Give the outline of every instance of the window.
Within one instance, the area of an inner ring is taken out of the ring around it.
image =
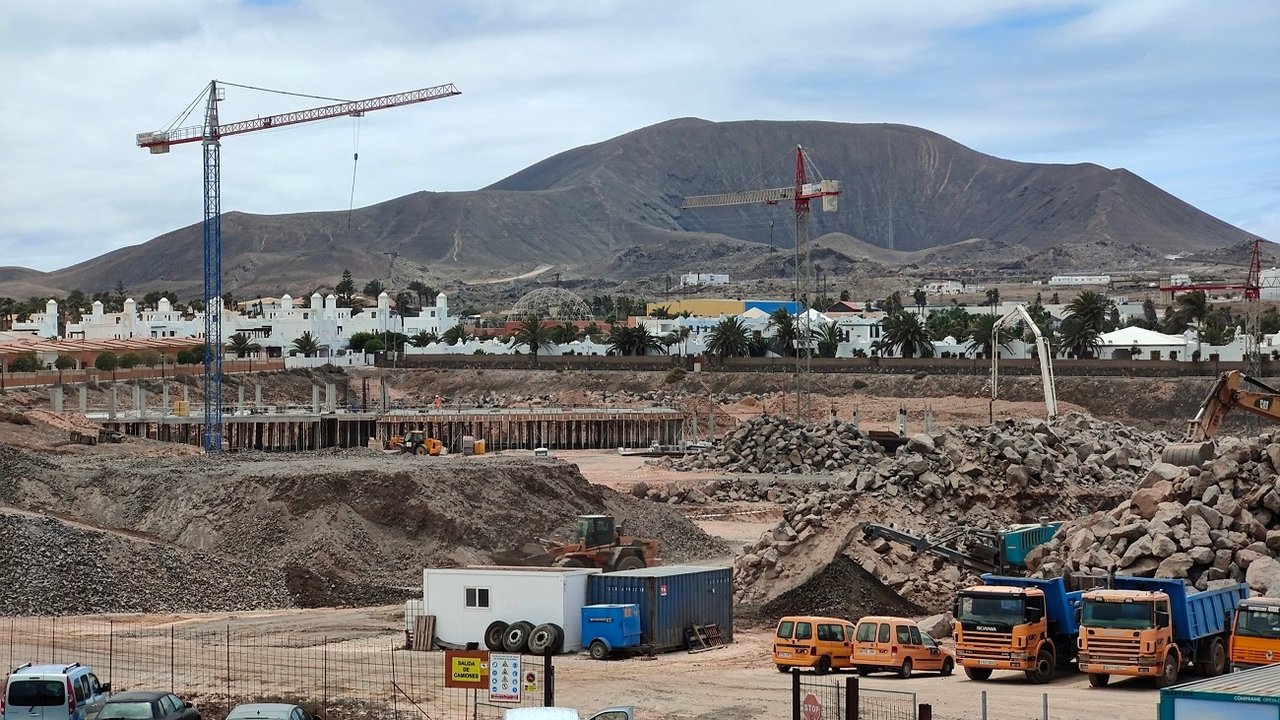
[[[875,638],[877,628],[877,624],[873,623],[863,623],[858,625],[856,638],[858,642],[872,642]]]
[[[910,644],[911,636],[908,627],[904,625],[900,625],[896,627],[896,638],[898,643],[906,645]]]
[[[889,642],[890,638],[890,625],[886,623],[879,625],[878,642],[883,643]]]
[[[486,609],[490,608],[489,588],[465,588],[465,607],[469,609]]]
[[[43,707],[63,705],[66,701],[65,694],[65,683],[61,680],[15,680],[10,683],[7,698],[9,707]]]
[[[793,621],[785,620],[780,622],[776,633],[777,637],[785,639],[791,639],[795,623]]]
[[[84,675],[72,681],[75,697],[78,702],[84,702],[89,696],[89,687],[87,679]]]
[[[937,644],[935,640],[930,636],[926,634],[921,636],[923,644],[926,648],[936,648]]]
[[[171,695],[165,695],[159,699],[158,703],[163,714],[169,714],[178,710],[177,698]]]
[[[91,694],[95,696],[102,692],[101,684],[96,675],[91,673],[86,676],[89,683]]]
[[[809,640],[813,638],[813,629],[811,623],[807,622],[799,622],[796,626],[796,631],[794,637],[797,640]]]
[[[290,720],[307,720],[307,717],[304,711],[300,708],[294,708],[290,715]]]
[[[918,626],[910,626],[910,643],[913,645],[921,645],[923,644],[920,632]]]
[[[844,642],[844,633],[843,626],[837,625],[822,624],[818,626],[818,639],[827,641]]]

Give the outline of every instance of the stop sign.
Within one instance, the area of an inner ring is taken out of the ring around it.
[[[805,720],[821,720],[822,716],[822,706],[819,700],[815,694],[809,693],[804,698],[802,704],[802,713]]]

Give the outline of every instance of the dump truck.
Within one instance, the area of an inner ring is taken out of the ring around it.
[[[1225,672],[1231,615],[1238,602],[1249,595],[1248,585],[1242,583],[1198,593],[1181,579],[1116,576],[1108,579],[1108,587],[1090,590],[1083,594],[1079,627],[1079,669],[1087,674],[1092,687],[1105,687],[1113,675],[1153,678],[1157,687],[1167,687],[1175,683],[1182,667],[1194,665],[1201,675],[1212,676]]]
[[[1213,437],[1221,421],[1230,410],[1237,408],[1274,421],[1280,419],[1280,391],[1255,378],[1236,370],[1221,373],[1210,390],[1195,416],[1188,424],[1188,429],[1182,442],[1170,444],[1162,451],[1162,462],[1183,466],[1197,465],[1212,458],[1214,453]]]
[[[1080,602],[1081,591],[1068,592],[1064,578],[1041,579],[982,574],[983,584],[962,589],[958,594],[953,611],[956,621],[954,634],[956,661],[971,680],[988,680],[994,670],[1021,670],[1034,683],[1048,683],[1057,668],[1069,664],[1075,655],[1077,630],[1074,611]]]
[[[1236,605],[1229,642],[1229,664],[1232,672],[1280,662],[1280,598],[1259,596],[1242,599]]]
[[[536,542],[521,544],[511,550],[493,554],[493,562],[500,565],[582,567],[600,568],[606,572],[637,569],[660,565],[658,540],[625,535],[622,525],[615,525],[614,517],[607,515],[579,515],[574,533],[568,541],[541,539]]]

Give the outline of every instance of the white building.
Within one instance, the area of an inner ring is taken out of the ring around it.
[[[58,307],[56,301],[51,299],[46,302],[46,309],[44,313],[33,313],[28,321],[19,322],[15,321],[11,324],[10,331],[15,334],[30,335],[41,338],[52,339],[58,337]]]
[[[1192,285],[1192,281],[1189,274],[1174,274],[1170,276],[1170,285],[1176,287]]]
[[[944,281],[936,281],[923,284],[920,288],[928,295],[941,295],[945,296],[954,295],[980,293],[985,291],[985,285],[968,284],[961,280],[946,280]]]
[[[444,642],[460,644],[476,642],[483,646],[485,630],[496,620],[509,624],[522,621],[534,624],[553,623],[564,629],[564,652],[576,652],[582,649],[581,609],[586,603],[589,576],[599,573],[600,569],[555,567],[540,568],[488,567],[468,567],[443,569],[424,569],[423,614],[436,616],[436,636]]]
[[[1100,286],[1108,286],[1111,282],[1111,276],[1107,275],[1056,275],[1051,277],[1048,283],[1050,287]]]
[[[727,285],[730,281],[730,276],[726,274],[698,273],[685,273],[680,276],[679,282],[680,286],[719,285]]]
[[[1140,359],[1190,360],[1187,338],[1180,335],[1170,335],[1134,326],[1129,326],[1098,336],[1102,346],[1100,357],[1104,359],[1117,359],[1128,356],[1129,351],[1138,350]],[[1193,351],[1195,343],[1191,343]]]

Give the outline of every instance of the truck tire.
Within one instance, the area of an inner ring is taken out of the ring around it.
[[[1179,664],[1177,656],[1175,652],[1171,652],[1166,655],[1161,674],[1154,679],[1156,688],[1164,688],[1176,684],[1178,676]]]
[[[858,666],[856,669],[856,673],[860,676],[864,677],[870,675],[871,671],[870,667]]]
[[[581,568],[585,567],[585,563],[581,559],[574,557],[568,557],[557,563],[560,567],[573,568]]]
[[[1208,677],[1212,677],[1223,674],[1226,670],[1227,660],[1225,647],[1221,638],[1214,638],[1208,652],[1209,659],[1201,663],[1197,663],[1197,671],[1201,676]]]
[[[1092,687],[1099,688],[1106,687],[1109,683],[1110,675],[1101,673],[1088,673],[1088,679],[1089,683]]]
[[[1024,672],[1028,680],[1036,684],[1043,684],[1047,683],[1052,679],[1055,665],[1053,652],[1048,648],[1042,647],[1036,655],[1034,667]]]
[[[503,638],[503,647],[505,651],[512,653],[524,653],[528,648],[528,643],[529,637],[534,627],[532,624],[526,621],[519,621],[508,626],[507,630]]]
[[[992,670],[988,668],[981,668],[967,667],[964,668],[965,675],[971,680],[978,681],[987,681],[991,676]]]
[[[609,655],[609,650],[605,643],[599,639],[591,641],[588,651],[591,658],[595,660],[605,660]]]
[[[775,665],[779,673],[789,673],[791,668],[788,665],[779,664]]]
[[[504,651],[503,639],[509,626],[508,623],[501,621],[493,621],[486,629],[484,635],[484,642],[486,647],[492,651]]]
[[[645,567],[644,561],[640,558],[633,555],[621,558],[616,564],[613,569],[616,571],[624,571],[640,569]]]
[[[549,623],[545,623],[535,627],[528,636],[528,648],[531,653],[537,655],[546,655],[555,654],[557,641],[561,636],[556,625]]]
[[[413,453],[418,456],[427,455],[427,450],[425,445],[419,445],[414,448]]]
[[[908,679],[911,677],[913,669],[913,664],[910,657],[904,659],[902,664],[898,671],[898,676],[902,679]]]

